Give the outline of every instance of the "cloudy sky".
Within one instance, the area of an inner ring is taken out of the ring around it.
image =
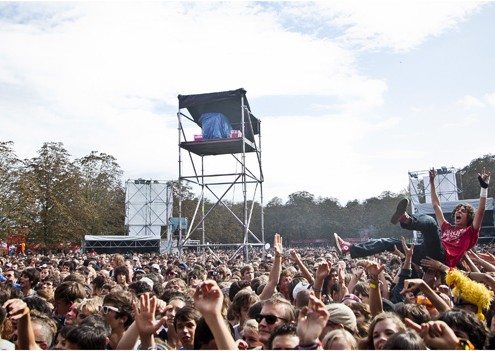
[[[351,199],[365,200],[386,191],[399,192],[408,186],[408,171],[425,170],[433,166],[463,167],[476,158],[494,152],[495,74],[495,3],[434,1],[346,2],[323,1],[319,2],[63,2],[2,2],[0,8],[0,141],[12,140],[19,158],[32,158],[44,142],[62,142],[73,158],[85,156],[93,150],[113,155],[123,170],[125,179],[173,180],[178,178],[177,95],[203,93],[244,88],[253,113],[261,120],[265,203],[276,196],[285,200],[289,194],[304,190],[317,196],[337,198],[343,206]]]

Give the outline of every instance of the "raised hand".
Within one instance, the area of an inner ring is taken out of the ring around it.
[[[362,267],[356,266],[358,267],[353,267],[351,270],[353,275],[359,280],[362,276],[363,278],[364,271],[363,267]]]
[[[423,339],[428,347],[434,349],[448,349],[452,350],[456,349],[458,343],[458,339],[455,333],[445,322],[441,321],[431,321],[420,325],[414,322],[408,318],[405,318],[406,325],[415,330]]]
[[[393,254],[399,257],[400,258],[402,258],[404,256],[402,252],[401,251],[397,249],[396,245],[394,245],[394,250],[390,252]]]
[[[436,176],[436,172],[435,168],[431,168],[429,171],[429,177],[430,183],[433,182]]]
[[[196,308],[200,311],[203,316],[220,315],[223,303],[223,296],[222,292],[215,280],[207,280],[199,284],[194,294],[194,304]]]
[[[415,244],[414,243],[409,247],[407,246],[406,241],[404,237],[401,237],[401,241],[403,250],[407,258],[411,258],[413,256],[414,248]]]
[[[135,320],[138,331],[142,339],[144,335],[149,336],[153,335],[160,327],[166,323],[166,316],[157,321],[155,318],[155,314],[157,303],[157,298],[154,296],[150,298],[149,294],[145,293],[140,296],[139,306],[137,303],[133,303],[133,307],[135,315]]]
[[[420,262],[422,266],[438,271],[448,271],[448,268],[450,268],[439,261],[431,258],[427,256],[427,257],[421,260]]]
[[[295,263],[299,262],[300,258],[300,255],[297,253],[295,249],[290,249],[289,252],[289,259],[294,263]]]
[[[370,260],[365,260],[365,268],[367,271],[371,276],[376,278],[384,269],[386,265],[380,264],[376,261]]]
[[[297,334],[300,340],[300,344],[307,344],[317,340],[323,329],[326,325],[329,315],[324,303],[311,294],[310,298],[309,305],[302,308],[299,314],[297,328]]]
[[[282,237],[280,234],[276,233],[274,236],[274,247],[275,255],[278,256],[283,256],[283,252]]]
[[[411,292],[417,289],[420,289],[425,283],[423,279],[408,279],[404,281],[404,287],[400,293],[401,294],[403,294],[407,292]]]
[[[483,167],[482,170],[482,172],[478,174],[478,180],[480,184],[481,187],[486,189],[488,187],[490,179],[491,172],[490,171],[486,172],[485,169],[485,167]]]
[[[318,264],[317,270],[316,273],[316,279],[323,280],[330,274],[330,271],[331,267],[329,263],[325,261]]]
[[[20,318],[28,314],[29,314],[29,309],[27,305],[23,300],[19,299],[10,299],[5,302],[3,306],[6,309],[8,317],[12,320],[15,320]]]

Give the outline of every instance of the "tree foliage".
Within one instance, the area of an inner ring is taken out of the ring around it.
[[[110,155],[93,151],[88,155],[72,161],[70,155],[61,143],[44,143],[36,157],[21,161],[15,154],[12,142],[0,142],[0,235],[3,239],[10,232],[20,228],[27,229],[29,240],[50,247],[73,240],[80,241],[86,234],[125,234],[125,194],[122,177],[123,173],[114,157]],[[361,201],[353,200],[341,205],[337,199],[318,197],[306,191],[298,191],[289,195],[287,202],[275,196],[263,208],[265,218],[261,218],[261,204],[248,201],[249,228],[258,238],[263,223],[266,242],[272,242],[274,233],[281,233],[289,246],[294,240],[325,239],[331,242],[331,233],[336,232],[347,238],[399,237],[410,233],[390,224],[389,220],[399,200],[410,195],[405,191],[398,194],[385,191],[378,196]],[[192,233],[191,239],[203,239],[203,225],[206,242],[239,243],[243,241],[244,231],[243,225],[245,213],[242,202],[224,201],[217,203],[195,194],[189,184],[173,181],[173,193],[174,201],[173,216],[178,216],[179,196],[182,200],[182,215],[191,221],[197,212],[195,223],[189,223],[199,228]],[[479,198],[479,188],[477,177],[483,166],[495,172],[495,156],[489,154],[472,161],[457,173],[458,186],[463,189],[461,199]],[[199,223],[203,209],[208,215],[203,224]],[[494,195],[495,189],[493,180],[489,187],[489,194]],[[420,181],[419,187],[425,187]],[[249,242],[254,241],[250,235]]]
[[[12,142],[0,143],[0,175],[2,182],[2,194],[0,198],[1,235],[4,239],[9,232],[19,228],[27,228],[28,242],[37,243],[49,248],[71,241],[80,242],[86,234],[123,234],[125,229],[124,224],[124,190],[121,183],[122,172],[112,156],[95,152],[78,160],[72,161],[68,152],[61,143],[50,142],[43,144],[36,157],[20,161],[15,155]]]

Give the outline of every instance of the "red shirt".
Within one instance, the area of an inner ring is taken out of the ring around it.
[[[471,225],[466,228],[457,228],[445,220],[442,224],[441,229],[442,234],[441,239],[443,245],[445,249],[446,257],[446,264],[450,267],[455,267],[463,257],[466,251],[474,247],[478,240],[480,231],[479,229],[475,231]]]

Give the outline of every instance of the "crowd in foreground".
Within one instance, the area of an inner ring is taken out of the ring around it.
[[[250,263],[244,263],[241,256],[232,257],[232,251],[189,253],[180,256],[171,254],[68,254],[13,256],[1,258],[0,311],[0,349],[328,349],[495,349],[495,328],[492,297],[495,286],[495,259],[492,246],[477,246],[476,250],[468,251],[458,268],[451,269],[438,260],[426,259],[421,266],[411,263],[414,247],[402,242],[403,248],[364,259],[346,258],[327,248],[284,249],[281,236],[276,233],[273,248],[269,253],[251,252]]]

